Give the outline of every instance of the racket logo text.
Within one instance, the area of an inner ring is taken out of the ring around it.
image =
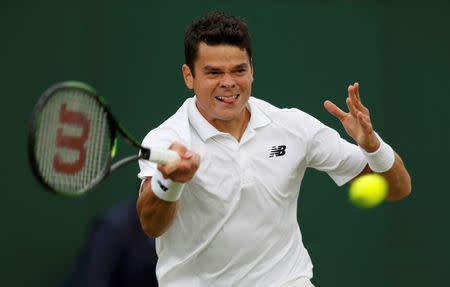
[[[67,109],[65,102],[60,107],[59,120],[61,124],[72,125],[81,128],[81,135],[69,135],[64,133],[64,129],[62,127],[58,128],[56,138],[56,147],[74,150],[78,151],[78,158],[74,161],[70,161],[64,160],[58,152],[55,155],[53,159],[53,166],[56,171],[66,174],[74,174],[80,171],[84,166],[86,159],[86,154],[85,143],[88,138],[90,125],[89,121],[83,113]]]

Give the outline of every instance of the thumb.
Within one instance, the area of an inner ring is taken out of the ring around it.
[[[187,150],[180,156],[184,159],[188,159],[187,160],[191,158],[192,158],[193,154],[193,152],[189,150]]]

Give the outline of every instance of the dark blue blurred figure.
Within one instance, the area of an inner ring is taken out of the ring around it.
[[[150,238],[142,231],[137,214],[135,202],[130,202],[118,206],[110,210],[105,214],[95,219],[91,227],[90,234],[87,242],[74,273],[70,279],[68,287],[120,287],[124,286],[131,287],[138,287],[142,286],[149,287],[158,286],[155,270],[157,259],[155,248],[154,240]]]

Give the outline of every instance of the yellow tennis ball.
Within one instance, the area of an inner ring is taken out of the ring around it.
[[[367,174],[359,177],[352,182],[350,186],[349,195],[350,201],[357,206],[361,208],[371,208],[376,206],[380,204],[386,198],[388,191],[388,184],[386,180],[381,175],[375,174]]]

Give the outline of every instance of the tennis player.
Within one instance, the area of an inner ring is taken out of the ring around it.
[[[362,104],[357,83],[348,86],[347,104],[349,111],[345,112],[329,101],[324,102],[325,108],[342,122],[344,129],[357,144],[346,142],[338,133],[311,116],[297,109],[281,109],[251,96],[253,77],[252,52],[249,33],[245,21],[219,12],[212,12],[188,26],[185,35],[185,64],[181,67],[186,86],[194,92],[195,96],[188,98],[175,114],[157,128],[149,132],[142,142],[145,147],[167,147],[178,152],[181,159],[163,166],[140,160],[140,171],[138,175],[142,181],[137,207],[142,227],[148,235],[155,238],[158,255],[157,274],[160,286],[312,286],[313,266],[309,255],[302,242],[302,236],[297,221],[297,201],[302,180],[307,167],[326,172],[340,186],[363,173],[372,172],[380,173],[388,180],[390,187],[388,199],[398,200],[408,195],[411,189],[410,178],[401,159],[393,150],[373,129],[368,109]]]

